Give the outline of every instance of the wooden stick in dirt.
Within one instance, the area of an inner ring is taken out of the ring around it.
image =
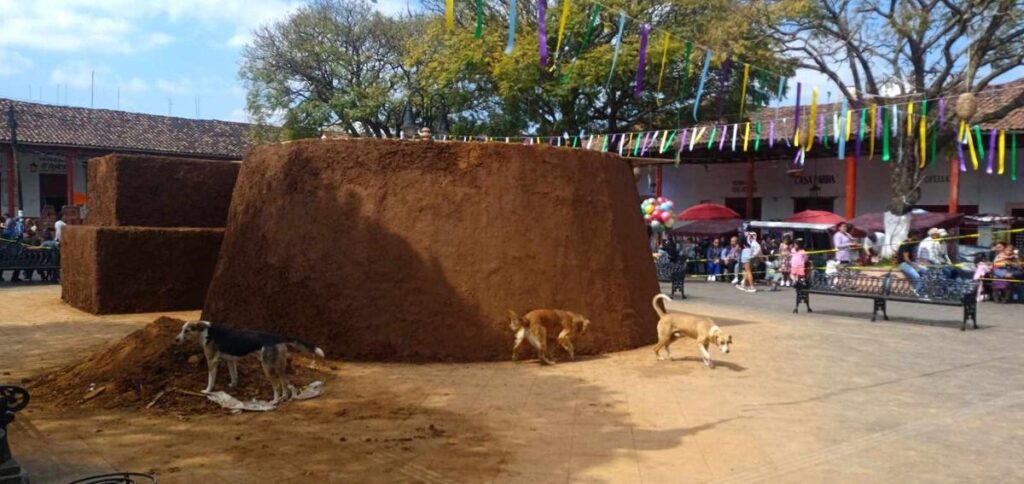
[[[145,408],[148,409],[152,407],[165,395],[166,391],[167,390],[161,390],[156,396]]]
[[[207,395],[202,393],[185,390],[178,388],[174,388],[173,390],[180,393],[188,395],[196,396],[201,397],[206,399]]]

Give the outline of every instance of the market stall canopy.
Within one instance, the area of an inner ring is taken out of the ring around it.
[[[958,226],[964,214],[957,214],[922,212],[911,212],[911,232],[922,233],[933,227],[949,229]],[[856,230],[857,232],[878,233],[884,232],[884,213],[870,213],[861,215],[853,219],[848,221]]]
[[[767,229],[774,230],[805,230],[828,231],[835,228],[836,224],[828,223],[795,222],[787,221],[750,221],[747,225],[751,228]]]
[[[676,218],[681,221],[721,220],[728,219],[739,220],[740,216],[737,212],[725,206],[717,204],[705,203],[691,206],[682,211]]]
[[[677,236],[700,237],[719,237],[736,235],[745,222],[738,218],[733,219],[720,219],[692,221],[670,231],[670,235]]]
[[[826,211],[816,210],[805,210],[789,216],[784,220],[787,222],[796,222],[803,223],[824,224],[835,225],[846,220],[845,218],[834,213]]]

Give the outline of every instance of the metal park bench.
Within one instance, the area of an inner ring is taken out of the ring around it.
[[[970,280],[955,280],[946,278],[938,271],[931,271],[922,277],[922,286],[920,291],[915,291],[915,284],[908,279],[893,277],[891,272],[881,277],[864,275],[849,271],[842,271],[838,274],[828,275],[816,270],[810,277],[796,284],[796,306],[793,312],[798,314],[799,304],[804,303],[808,312],[812,312],[809,303],[809,294],[871,299],[874,303],[871,321],[876,321],[878,312],[881,311],[885,320],[889,320],[886,305],[888,301],[963,307],[962,331],[966,329],[968,318],[972,321],[974,330],[978,328],[977,315],[976,292],[978,281]]]
[[[685,282],[687,270],[687,263],[674,263],[660,260],[655,263],[658,280],[664,282],[671,282],[671,290],[670,297],[674,298],[674,294],[678,290],[682,299],[686,299],[685,292]]]
[[[60,269],[60,251],[56,249],[27,246],[19,242],[8,240],[0,240],[0,275],[4,271],[10,270],[17,271],[39,271],[44,277],[48,274],[58,274]]]

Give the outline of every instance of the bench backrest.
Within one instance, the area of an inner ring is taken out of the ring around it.
[[[973,298],[977,288],[978,281],[961,279],[955,280],[944,277],[940,271],[929,271],[922,279],[921,296],[915,290],[915,283],[909,279],[892,277],[891,273],[881,277],[864,275],[853,272],[842,272],[838,274],[830,275],[815,270],[808,279],[808,289],[818,292],[871,296],[882,298],[923,299],[922,297],[938,302],[961,303],[965,297]]]

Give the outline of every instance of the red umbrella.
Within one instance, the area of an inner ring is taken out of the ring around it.
[[[704,204],[698,204],[687,208],[680,213],[677,217],[678,220],[683,221],[710,220],[721,219],[739,219],[740,215],[733,210],[723,205],[706,203]]]
[[[818,210],[806,210],[795,214],[785,219],[785,221],[790,222],[826,224],[835,225],[845,221],[845,218],[831,212]]]

